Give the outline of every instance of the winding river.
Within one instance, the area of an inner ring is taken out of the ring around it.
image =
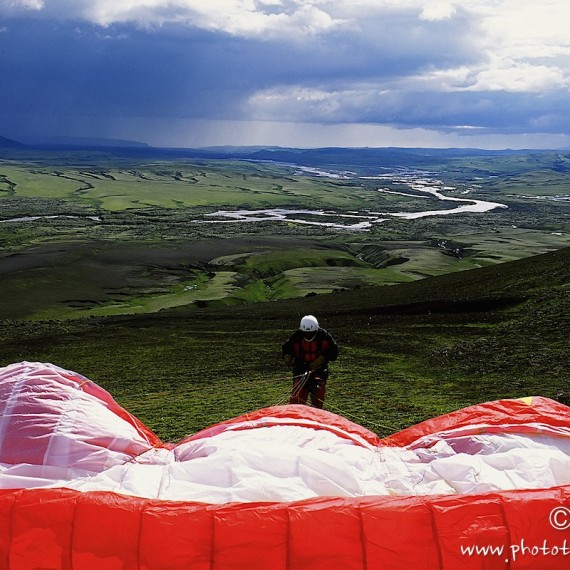
[[[250,210],[245,209],[229,211],[219,210],[205,215],[205,217],[219,219],[195,220],[200,223],[226,223],[272,221],[314,225],[356,231],[368,231],[375,224],[383,222],[392,217],[409,220],[432,216],[439,216],[466,213],[483,213],[499,208],[508,208],[504,204],[468,198],[461,198],[443,194],[442,191],[453,192],[458,188],[444,185],[442,181],[428,177],[423,173],[415,173],[404,171],[389,173],[371,177],[362,177],[363,180],[395,181],[410,188],[411,192],[395,191],[388,188],[377,188],[378,192],[401,195],[413,198],[434,198],[441,201],[461,203],[457,207],[448,209],[424,210],[413,212],[379,212],[367,211],[363,212],[341,213],[330,210],[321,210],[277,208]],[[300,174],[334,178],[347,178],[346,173],[339,174],[301,167]],[[309,220],[298,216],[309,216],[313,218],[323,218],[323,220]],[[467,194],[477,188],[473,186],[463,193]],[[336,219],[337,221],[326,221],[326,217]],[[346,223],[339,223],[339,217]]]

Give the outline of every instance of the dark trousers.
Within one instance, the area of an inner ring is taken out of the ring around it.
[[[310,374],[307,378],[305,375],[294,378],[292,391],[289,403],[292,404],[306,404],[310,395],[312,407],[323,408],[323,406],[326,394],[326,377],[320,377]]]

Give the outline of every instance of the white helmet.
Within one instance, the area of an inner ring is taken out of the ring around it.
[[[306,332],[315,332],[319,329],[319,325],[317,319],[312,315],[305,315],[301,320],[299,329]]]

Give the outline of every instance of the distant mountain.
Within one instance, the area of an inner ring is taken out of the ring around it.
[[[378,167],[393,168],[425,168],[435,167],[445,160],[469,157],[495,157],[513,155],[552,153],[554,151],[538,150],[490,150],[470,148],[410,148],[388,147],[367,147],[357,148],[353,147],[295,148],[272,146],[213,146],[198,148],[153,148],[152,152],[167,158],[242,159],[242,160],[269,161],[310,167],[352,169],[364,173],[368,171],[377,172]]]
[[[26,148],[26,145],[12,139],[7,138],[0,136],[0,148],[3,149],[21,149]]]
[[[35,137],[30,137],[26,139],[27,143],[34,146],[61,147],[92,148],[151,148],[148,144],[135,141],[119,139],[92,137],[70,137],[48,136],[39,136]]]
[[[289,162],[302,165],[329,167],[339,166],[354,167],[387,166],[420,167],[430,165],[442,159],[465,157],[469,156],[480,157],[488,157],[515,154],[525,154],[536,151],[516,150],[494,150],[447,148],[443,149],[386,147],[380,148],[352,148],[330,147],[332,148],[298,149],[263,149],[250,152],[248,158],[260,160],[269,160],[281,162]]]
[[[233,155],[236,154],[250,154],[259,151],[294,151],[294,149],[276,146],[266,146],[262,145],[254,146],[243,146],[222,145],[216,146],[200,147],[194,150],[215,153],[224,153]]]
[[[72,137],[36,136],[22,138],[20,142],[0,137],[0,149],[48,151],[62,152],[73,151],[103,151],[114,156],[144,158],[154,157],[166,160],[189,159],[221,159],[267,161],[328,169],[349,169],[362,173],[377,173],[379,168],[411,168],[428,169],[438,167],[442,161],[467,157],[493,157],[513,155],[556,153],[545,150],[489,150],[469,148],[446,148],[349,147],[297,148],[273,146],[215,146],[196,148],[180,148],[154,147],[144,143],[131,140],[95,137]],[[559,170],[568,168],[563,160],[552,167]]]

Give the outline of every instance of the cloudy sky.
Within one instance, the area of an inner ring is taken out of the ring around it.
[[[299,146],[407,146],[509,148],[570,148],[570,0],[0,0],[0,135],[23,140],[41,135],[128,138],[159,146],[260,145]]]

